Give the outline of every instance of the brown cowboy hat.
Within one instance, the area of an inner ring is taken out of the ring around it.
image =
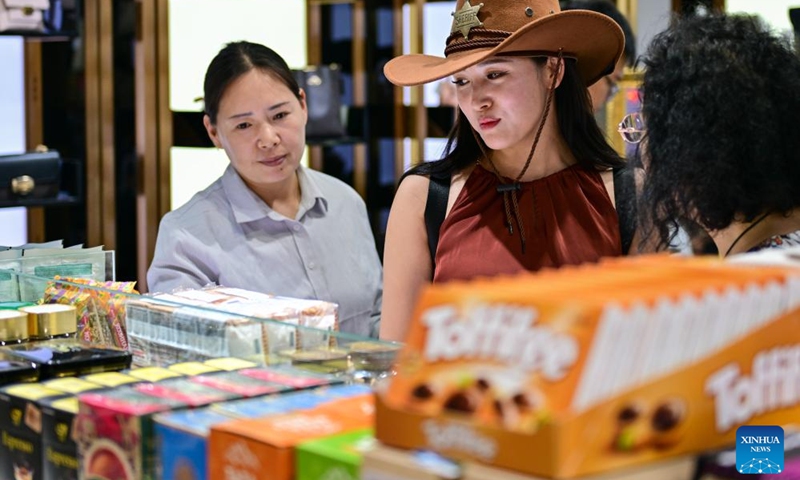
[[[561,11],[557,0],[458,0],[453,14],[453,21],[445,52],[445,57],[417,54],[404,55],[394,58],[385,65],[384,72],[389,81],[400,86],[412,86],[426,83],[446,77],[478,63],[491,56],[522,54],[534,56],[557,56],[560,49],[565,57],[574,58],[580,75],[588,86],[612,71],[624,49],[624,36],[620,27],[609,16],[586,10]]]

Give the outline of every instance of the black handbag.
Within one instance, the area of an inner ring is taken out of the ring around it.
[[[308,120],[306,128],[306,137],[310,139],[330,137],[340,137],[345,135],[345,128],[342,120],[341,83],[340,71],[337,64],[306,67],[302,70],[293,70],[293,74],[300,87],[305,91],[308,114]]]
[[[11,155],[0,155],[0,201],[13,200],[27,198],[53,198],[58,195],[61,176],[61,157],[57,151],[50,150],[42,152],[33,152]]]

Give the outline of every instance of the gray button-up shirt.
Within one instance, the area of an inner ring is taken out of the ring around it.
[[[300,167],[298,173],[301,192],[300,207],[295,220],[274,211],[247,186],[230,164],[221,178],[192,198],[187,204],[165,215],[161,221],[154,258],[147,275],[150,292],[167,292],[184,287],[203,287],[213,283],[283,296],[330,301],[339,304],[340,330],[360,335],[377,335],[382,298],[382,270],[363,201],[354,190],[341,181],[323,173]]]

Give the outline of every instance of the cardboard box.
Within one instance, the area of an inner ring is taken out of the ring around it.
[[[696,467],[696,457],[683,457],[676,459],[658,462],[638,467],[624,469],[588,477],[580,477],[580,480],[693,480]],[[464,462],[463,467],[463,475],[460,480],[546,480],[541,477],[534,477],[507,470],[495,468],[473,462]]]
[[[209,438],[209,478],[218,479],[236,477],[269,480],[294,480],[295,468],[294,447],[305,441],[370,427],[374,420],[371,416],[344,416],[318,409],[304,411],[272,416],[264,419],[254,420],[240,420],[213,426]]]
[[[0,479],[13,479],[22,478],[34,480],[42,480],[42,440],[43,422],[40,403],[46,399],[61,398],[67,395],[60,391],[46,388],[37,384],[21,384],[4,387],[0,391]]]
[[[105,387],[115,387],[128,384],[140,382],[145,380],[118,372],[102,372],[83,376],[82,379]]]
[[[233,418],[208,408],[194,409],[158,414],[153,417],[155,428],[158,461],[162,480],[182,480],[195,479],[200,480],[209,478],[208,473],[208,436],[212,426],[233,420]]]
[[[77,427],[77,440],[79,447],[81,478],[116,478],[128,480],[154,480],[156,476],[155,448],[153,434],[152,416],[156,413],[188,407],[185,403],[172,399],[155,397],[139,392],[132,386],[123,386],[115,389],[96,393],[91,392],[79,395],[79,419]]]
[[[376,437],[385,444],[405,449],[433,450],[450,457],[548,478],[573,478],[612,472],[733,444],[738,425],[788,425],[800,417],[800,390],[794,388],[800,369],[800,280],[795,269],[733,267],[702,261],[657,258],[553,272],[511,280],[466,282],[430,287],[417,305],[405,346],[398,357],[396,373],[376,395]]]
[[[299,444],[296,449],[296,480],[319,480],[324,479],[347,480],[359,480],[363,456],[364,452],[373,446],[375,442],[372,429],[363,429],[306,442]]]
[[[76,421],[79,408],[77,396],[69,396],[46,400],[42,402],[42,431],[43,461],[43,480],[77,479],[79,475],[78,447],[76,441]]]
[[[430,452],[415,452],[393,448],[380,444],[376,444],[365,452],[362,464],[361,475],[361,480],[460,480],[463,469],[459,463]]]

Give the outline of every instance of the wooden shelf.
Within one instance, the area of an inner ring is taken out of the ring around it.
[[[6,31],[0,31],[0,36],[13,36],[22,37],[28,40],[34,41],[49,42],[69,41],[78,36],[77,32],[41,32],[22,30],[8,30]]]
[[[46,198],[22,198],[11,200],[0,200],[0,208],[19,207],[47,207],[70,206],[78,205],[82,204],[82,200],[78,197],[61,191],[58,196]]]

